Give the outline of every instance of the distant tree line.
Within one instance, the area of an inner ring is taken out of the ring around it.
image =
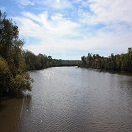
[[[66,60],[56,59],[52,59],[52,56],[48,56],[41,54],[36,55],[30,51],[25,51],[23,55],[26,63],[26,69],[29,70],[39,70],[51,67],[55,67],[66,66],[78,66],[79,61],[75,60]]]
[[[119,71],[132,72],[132,48],[128,48],[128,52],[124,54],[118,54],[116,55],[112,54],[108,57],[103,57],[98,54],[94,54],[88,53],[88,55],[86,56],[82,56],[81,59],[81,63],[78,65],[81,67],[91,68],[103,70],[114,71]]]

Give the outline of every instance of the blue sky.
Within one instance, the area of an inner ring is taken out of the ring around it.
[[[109,56],[111,53],[118,54],[127,52],[128,47],[132,47],[132,0],[5,0],[0,0],[0,10],[7,13],[7,18],[12,18],[19,27],[20,33],[20,38],[25,40],[25,44],[23,48],[31,51],[37,55],[39,53],[50,55],[54,58],[69,59],[80,59],[82,55],[87,55],[87,53],[99,54],[103,56]]]

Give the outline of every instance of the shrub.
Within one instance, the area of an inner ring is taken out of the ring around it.
[[[7,63],[5,59],[1,57],[0,58],[0,96],[3,96],[3,94],[9,91],[10,81],[11,74]]]

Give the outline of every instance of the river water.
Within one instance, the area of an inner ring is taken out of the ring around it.
[[[93,70],[77,68],[78,67],[54,67],[56,68],[51,68],[34,72],[30,72],[31,77],[34,79],[33,88],[30,96],[25,97],[22,99],[15,99],[5,100],[1,102],[0,111],[0,132],[132,132],[132,76],[113,74],[105,72],[100,72]]]

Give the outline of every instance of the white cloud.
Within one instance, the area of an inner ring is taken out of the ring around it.
[[[30,5],[34,5],[34,3],[30,0],[21,0],[17,1],[20,5],[25,6]]]
[[[34,3],[39,5],[42,6],[47,7],[45,8],[49,7],[53,9],[63,9],[72,8],[73,6],[72,7],[72,2],[70,2],[67,0],[42,0],[40,1],[32,0]]]
[[[71,41],[70,37],[76,37],[80,36],[79,32],[77,31],[77,27],[78,29],[80,25],[69,20],[63,17],[63,15],[59,13],[55,14],[52,17],[51,15],[51,19],[48,19],[48,13],[46,12],[40,14],[36,16],[28,12],[24,12],[23,15],[23,17],[17,17],[13,18],[19,25],[20,31],[20,35],[23,37],[33,37],[39,39],[39,41],[36,45],[34,44],[30,44],[30,46],[28,48],[32,49],[36,54],[37,51],[37,53],[41,51],[39,50],[45,50],[49,51],[49,49],[55,49],[57,50],[68,49],[71,47],[73,47],[70,42]],[[37,46],[38,48],[36,48]],[[38,51],[36,50],[38,49]],[[70,40],[67,40],[68,39]]]
[[[47,5],[51,8],[57,9],[56,13],[52,12],[49,16],[49,11],[46,11],[37,15],[29,12],[23,12],[21,17],[17,17],[13,18],[19,25],[21,38],[23,37],[29,40],[25,47],[25,48],[30,50],[37,54],[42,53],[51,54],[56,52],[60,52],[60,57],[67,54],[71,51],[85,51],[97,49],[102,49],[108,52],[108,54],[114,52],[114,53],[125,52],[127,48],[132,46],[131,42],[132,30],[132,17],[130,13],[132,12],[132,2],[128,1],[120,0],[113,0],[109,1],[103,0],[87,0],[89,1],[75,0],[82,4],[82,6],[90,9],[86,10],[82,8],[78,8],[78,13],[79,17],[76,19],[79,20],[75,22],[74,18],[63,17],[66,15],[61,13],[58,9],[62,9],[73,8],[72,4],[66,0],[63,1],[61,0],[58,3],[56,0],[42,1],[38,4]],[[96,27],[92,27],[93,25],[97,25],[101,23],[105,24],[103,27],[96,29]],[[31,41],[31,38],[37,38],[39,42]],[[66,3],[66,5],[62,4]]]
[[[76,27],[79,27],[79,24],[73,22],[67,19],[63,18],[63,15],[59,13],[55,14],[52,17],[51,15],[51,20],[48,19],[48,15],[47,12],[42,13],[36,16],[28,12],[24,12],[23,15],[25,16],[21,17],[16,17],[13,19],[20,23],[21,35],[25,35],[32,36],[36,35],[36,37],[42,36],[42,38],[47,35],[51,37],[52,36],[60,36],[62,37],[66,35],[75,35],[77,34],[76,29]],[[31,31],[32,33],[32,34],[30,33]]]
[[[60,3],[60,0],[57,0],[57,3]]]
[[[102,52],[107,52],[107,56],[108,55],[110,55],[110,53],[115,53],[115,54],[119,53],[126,52],[128,47],[131,45],[131,35],[130,33],[125,35],[118,36],[114,35],[101,33],[96,36],[90,37],[83,37],[82,39],[78,40],[70,40],[58,39],[58,40],[53,37],[51,40],[47,40],[46,44],[44,41],[44,40],[39,43],[38,44],[34,43],[30,45],[26,45],[25,49],[29,49],[32,51],[37,54],[40,53],[44,53],[53,55],[51,54],[55,52],[60,52],[60,58],[62,58],[63,54],[67,54],[68,57],[68,51],[73,51],[73,56],[76,51],[87,51],[85,50],[92,52],[92,50],[97,49],[102,49]],[[106,55],[106,54],[100,54],[102,55]],[[80,55],[80,56],[81,57],[83,54]],[[127,43],[126,41],[127,39]],[[118,52],[117,50],[118,48]],[[78,57],[77,59],[79,59]]]
[[[86,2],[88,3],[84,3],[88,6],[86,7],[90,7],[90,12],[92,12],[92,14],[90,14],[86,12],[84,12],[80,14],[82,17],[83,22],[89,23],[93,23],[95,24],[99,23],[103,23],[107,24],[112,23],[125,22],[129,24],[131,24],[132,22],[132,16],[131,14],[132,10],[131,6],[132,8],[132,1],[128,0],[98,0],[90,0],[88,1]]]

